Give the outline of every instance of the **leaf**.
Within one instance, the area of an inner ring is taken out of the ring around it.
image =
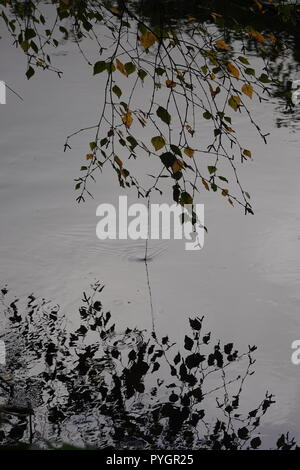
[[[208,120],[212,118],[212,114],[208,111],[206,111],[203,113],[203,117]]]
[[[133,121],[132,114],[132,113],[129,109],[124,115],[123,113],[122,120],[123,122],[126,127],[129,128],[131,127]]]
[[[107,69],[107,65],[105,61],[99,61],[94,64],[93,74],[95,75],[103,72],[103,71]]]
[[[241,89],[244,94],[247,95],[251,100],[252,98],[253,92],[253,88],[251,84],[244,84]]]
[[[133,73],[134,71],[135,73],[136,67],[133,62],[127,62],[124,66],[126,74],[129,75]]]
[[[263,35],[256,31],[253,31],[249,32],[249,35],[258,42],[260,43],[264,43],[265,41],[265,39]]]
[[[160,154],[160,158],[162,162],[167,168],[171,167],[176,160],[175,156],[170,152],[166,152],[161,155]]]
[[[148,31],[147,31],[140,37],[140,41],[142,45],[145,49],[149,49],[156,41],[156,37],[152,32]]]
[[[176,159],[174,163],[172,165],[172,169],[174,173],[180,172],[184,165],[184,164],[181,160],[177,159]]]
[[[237,111],[239,106],[241,103],[241,99],[237,96],[232,95],[229,99],[228,102],[229,106],[233,108],[235,112],[236,111]]]
[[[166,80],[166,83],[165,81],[167,88],[171,88],[171,89],[176,87],[176,83],[174,81],[170,80]]]
[[[161,106],[159,106],[156,112],[157,116],[164,122],[168,125],[170,125],[171,119],[171,117],[169,113],[166,109]]]
[[[247,428],[245,427],[241,427],[243,428],[238,429],[238,437],[243,440],[247,440],[249,436],[249,432]]]
[[[201,178],[201,181],[207,191],[211,190],[210,189],[210,188],[207,182],[204,178]]]
[[[165,141],[163,137],[161,136],[156,136],[151,139],[151,142],[156,151],[161,149],[161,148],[165,146]]]
[[[122,90],[116,85],[114,85],[112,89],[112,90],[116,95],[119,99],[120,98],[122,94]]]
[[[185,334],[184,344],[184,348],[187,350],[191,351],[193,347],[194,342],[193,341],[193,340],[186,335]]]
[[[180,204],[183,205],[189,205],[193,204],[193,199],[191,195],[189,193],[184,191],[184,192],[181,193]]]
[[[123,163],[121,159],[117,156],[114,156],[114,160],[121,169],[123,167]]]
[[[253,449],[257,449],[261,444],[261,439],[258,437],[253,438],[250,442],[250,444]]]
[[[89,160],[93,159],[93,154],[90,153],[86,155],[86,159]]]
[[[128,76],[127,72],[125,70],[124,65],[117,57],[116,62],[117,71],[118,69],[123,75]]]
[[[217,170],[218,169],[214,166],[209,166],[207,167],[210,174],[214,174]]]
[[[232,76],[238,79],[240,75],[240,72],[239,71],[233,64],[229,63],[227,65],[227,69]]]
[[[145,70],[141,69],[139,71],[138,69],[138,74],[139,78],[143,81],[147,75],[147,72]]]
[[[28,80],[33,76],[35,72],[33,68],[34,67],[29,66],[29,67],[26,72],[26,76]]]
[[[194,156],[194,150],[192,148],[188,147],[187,146],[184,150],[185,155],[186,155],[191,158]]]
[[[202,326],[202,324],[200,320],[196,318],[194,319],[189,318],[189,322],[192,329],[198,331],[200,331]]]
[[[243,150],[243,155],[250,158],[252,157],[252,154],[250,150],[246,149]]]
[[[229,46],[225,43],[226,42],[222,40],[219,40],[215,41],[215,44],[218,49],[223,50],[229,50]]]

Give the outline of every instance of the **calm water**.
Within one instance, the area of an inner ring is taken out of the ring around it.
[[[233,209],[222,198],[203,192],[200,202],[205,204],[206,224],[209,230],[203,251],[186,253],[182,242],[150,242],[149,253],[151,260],[149,266],[156,325],[159,331],[179,339],[189,316],[205,314],[208,328],[225,341],[234,339],[241,348],[251,344],[258,345],[256,374],[249,382],[245,397],[247,407],[256,404],[266,390],[276,391],[277,404],[266,417],[266,433],[271,434],[291,430],[300,438],[299,424],[300,368],[291,364],[291,342],[300,338],[300,161],[299,157],[300,123],[297,112],[292,118],[284,113],[284,106],[275,99],[266,105],[253,104],[255,117],[271,135],[266,147],[249,127],[245,117],[240,117],[241,137],[253,151],[254,159],[240,170],[245,188],[251,193],[256,216],[246,216],[237,208]],[[119,194],[125,194],[111,178],[99,178],[93,191],[95,199],[78,206],[75,200],[73,178],[77,177],[87,149],[88,137],[80,136],[72,141],[72,152],[62,153],[66,135],[95,121],[98,109],[94,102],[101,102],[101,80],[92,78],[74,44],[61,44],[54,60],[65,72],[62,80],[49,73],[25,81],[23,56],[4,39],[0,41],[1,55],[1,78],[24,97],[23,103],[9,93],[7,105],[1,105],[1,154],[0,192],[1,210],[0,243],[0,277],[19,297],[33,292],[59,302],[68,313],[78,304],[80,294],[95,279],[101,279],[106,286],[104,300],[115,316],[120,326],[150,327],[151,321],[144,263],[139,261],[144,255],[144,242],[122,241],[99,242],[95,235],[97,205],[102,202],[117,203]],[[130,201],[135,201],[134,193],[128,193]],[[282,127],[275,126],[279,119]]]

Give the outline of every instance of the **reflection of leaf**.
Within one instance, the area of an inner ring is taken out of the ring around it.
[[[239,70],[232,64],[230,63],[227,64],[227,69],[232,76],[236,78],[239,78],[240,74]]]
[[[253,92],[253,88],[251,84],[245,83],[242,87],[242,92],[246,95],[251,99],[252,99]]]
[[[129,128],[131,127],[133,121],[132,114],[132,113],[129,109],[124,115],[123,113],[122,120],[123,122],[126,127]]]
[[[218,49],[225,50],[229,50],[229,46],[224,42],[226,41],[221,40],[217,40],[215,43],[215,44]]]
[[[168,111],[164,108],[160,106],[159,106],[156,113],[159,118],[168,125],[169,125],[171,121],[171,117]]]
[[[165,144],[165,142],[164,138],[160,136],[156,136],[151,139],[151,142],[156,151],[161,149]]]
[[[194,150],[192,148],[188,147],[187,146],[184,150],[184,152],[188,157],[192,158],[194,155]]]
[[[156,41],[156,37],[152,32],[148,31],[147,31],[140,37],[140,41],[144,48],[147,49],[153,45]]]

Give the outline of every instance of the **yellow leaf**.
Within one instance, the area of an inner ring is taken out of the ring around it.
[[[87,160],[93,159],[93,154],[89,153],[91,154],[87,154],[86,157]]]
[[[122,160],[117,156],[114,156],[114,160],[121,169],[123,165],[123,164]]]
[[[223,197],[224,196],[228,196],[229,192],[228,189],[223,189],[222,192]]]
[[[122,120],[123,122],[127,128],[130,128],[132,124],[133,120],[132,115],[132,113],[129,109],[124,115],[123,113]]]
[[[127,72],[126,71],[123,63],[117,58],[116,60],[116,64],[117,68],[123,75],[128,76]]]
[[[261,43],[263,43],[265,42],[265,39],[263,35],[256,31],[252,31],[248,34],[253,38],[258,42]]]
[[[215,44],[218,49],[223,50],[229,50],[229,46],[225,43],[226,42],[222,40],[219,40],[215,41]]]
[[[145,49],[147,49],[153,45],[156,41],[156,37],[152,32],[148,31],[147,31],[140,37],[140,41],[142,45]]]
[[[203,177],[202,180],[201,178],[202,183],[207,191],[211,190],[210,189],[210,188],[207,182]]]
[[[24,52],[26,53],[28,51],[29,47],[29,42],[27,41],[22,41],[20,45]]]
[[[247,95],[251,100],[252,98],[253,92],[253,88],[251,84],[244,84],[241,89],[244,94]]]
[[[151,142],[154,147],[156,151],[159,150],[165,146],[165,142],[164,138],[160,136],[156,136],[151,139]]]
[[[232,76],[238,79],[240,75],[240,72],[239,71],[233,64],[229,63],[227,65],[227,69]]]
[[[181,160],[177,159],[176,159],[174,163],[172,165],[172,169],[174,173],[176,173],[182,169],[184,165],[184,164]]]
[[[168,88],[172,88],[176,87],[176,83],[174,81],[170,80],[166,80],[166,85]]]
[[[252,157],[252,154],[250,150],[246,149],[243,150],[243,155],[250,158]]]
[[[187,146],[184,150],[184,152],[188,157],[192,158],[194,155],[194,150],[192,148],[188,147]]]

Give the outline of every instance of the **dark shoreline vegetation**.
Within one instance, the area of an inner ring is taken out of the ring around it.
[[[245,352],[238,352],[233,343],[223,344],[206,331],[203,317],[189,318],[190,331],[183,337],[183,347],[176,344],[167,336],[160,338],[156,332],[134,329],[118,332],[110,312],[105,311],[99,298],[104,286],[97,282],[91,288],[90,294],[84,293],[77,317],[70,317],[80,325],[76,328],[67,328],[67,317],[60,313],[59,307],[30,295],[22,308],[17,298],[12,300],[6,286],[1,289],[2,314],[5,319],[6,365],[0,368],[1,403],[0,408],[0,441],[2,449],[121,449],[151,450],[156,449],[174,449],[249,450],[263,448],[263,439],[260,433],[261,421],[271,405],[275,406],[274,396],[269,392],[259,400],[256,408],[246,411],[242,399],[242,393],[254,371],[256,346],[249,346]],[[273,447],[279,450],[299,449],[288,433],[279,436]],[[206,412],[207,402],[213,403],[214,412]]]

